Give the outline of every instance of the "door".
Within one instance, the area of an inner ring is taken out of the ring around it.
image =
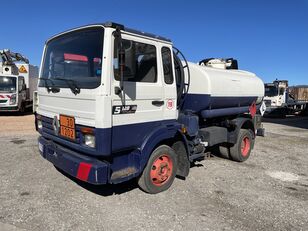
[[[161,52],[161,58],[162,70],[161,70],[163,78],[165,103],[164,112],[164,118],[170,120],[175,120],[177,117],[177,92],[175,76],[174,69],[173,64],[174,66],[172,55],[172,47],[171,45],[169,46],[163,46],[160,48]]]
[[[112,152],[120,151],[120,150],[140,147],[140,146],[149,133],[159,126],[164,119],[164,112],[165,102],[161,67],[161,63],[158,57],[160,57],[160,51],[158,48],[158,43],[154,41],[122,34],[122,45],[125,51],[125,55],[124,80],[123,84],[124,90],[119,94],[115,93],[115,89],[120,87],[120,77],[117,58],[114,59],[114,71],[112,91]]]
[[[18,105],[20,108],[22,101],[23,103],[26,99],[26,91],[27,89],[25,87],[25,80],[23,76],[19,76],[18,79]]]

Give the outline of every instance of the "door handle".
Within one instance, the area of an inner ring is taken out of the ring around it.
[[[160,106],[164,105],[164,101],[152,101],[152,105],[156,106]]]

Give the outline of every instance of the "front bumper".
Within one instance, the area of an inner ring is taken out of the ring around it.
[[[5,112],[5,111],[8,112],[12,112],[19,111],[19,110],[18,106],[0,106],[0,111]]]
[[[265,114],[269,114],[281,109],[283,107],[273,106],[266,106]]]
[[[39,144],[39,149],[40,153],[43,157],[68,174],[81,180],[89,183],[99,185],[108,183],[110,168],[108,163],[99,160],[95,158],[84,155],[81,155],[76,152],[66,148],[52,141],[48,140],[41,136],[40,136],[38,140]]]

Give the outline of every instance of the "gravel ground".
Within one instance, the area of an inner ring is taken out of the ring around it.
[[[209,158],[195,164],[186,180],[176,179],[172,187],[166,192],[154,195],[147,194],[138,189],[133,181],[113,186],[93,187],[73,180],[57,170],[39,155],[37,147],[37,135],[34,129],[32,115],[14,116],[0,116],[0,230],[135,230],[290,230],[308,230],[308,118],[269,119],[264,123],[267,133],[266,137],[258,137],[250,159],[243,163],[237,163],[216,157]]]

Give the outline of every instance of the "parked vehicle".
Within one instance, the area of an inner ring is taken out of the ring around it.
[[[209,67],[187,62],[181,52],[175,48],[169,39],[127,28],[122,25],[113,23],[106,23],[86,26],[70,30],[55,36],[47,41],[44,50],[37,95],[35,99],[36,117],[36,127],[39,134],[39,149],[42,156],[63,171],[83,181],[93,184],[116,184],[137,177],[139,186],[148,193],[158,193],[170,187],[176,175],[183,177],[189,176],[190,163],[204,157],[207,150],[211,147],[219,148],[221,153],[233,160],[241,162],[247,160],[254,145],[256,132],[261,125],[260,116],[257,112],[262,102],[264,94],[264,83],[254,74],[246,71]]]
[[[0,71],[0,111],[15,111],[24,112],[28,108],[32,107],[33,99],[33,92],[36,90],[38,81],[38,67],[29,64],[28,59],[18,53],[11,52],[10,50],[1,50],[0,53]]]
[[[308,88],[302,87],[288,87],[288,80],[276,80],[271,83],[265,83],[265,94],[264,101],[266,106],[266,110],[265,115],[271,115],[283,117],[293,114],[304,113],[307,107],[308,103],[307,94]]]
[[[308,85],[299,85],[297,86],[293,86],[289,87],[289,98],[290,98],[296,102],[294,105],[291,105],[294,112],[297,113],[304,115],[308,115]]]

